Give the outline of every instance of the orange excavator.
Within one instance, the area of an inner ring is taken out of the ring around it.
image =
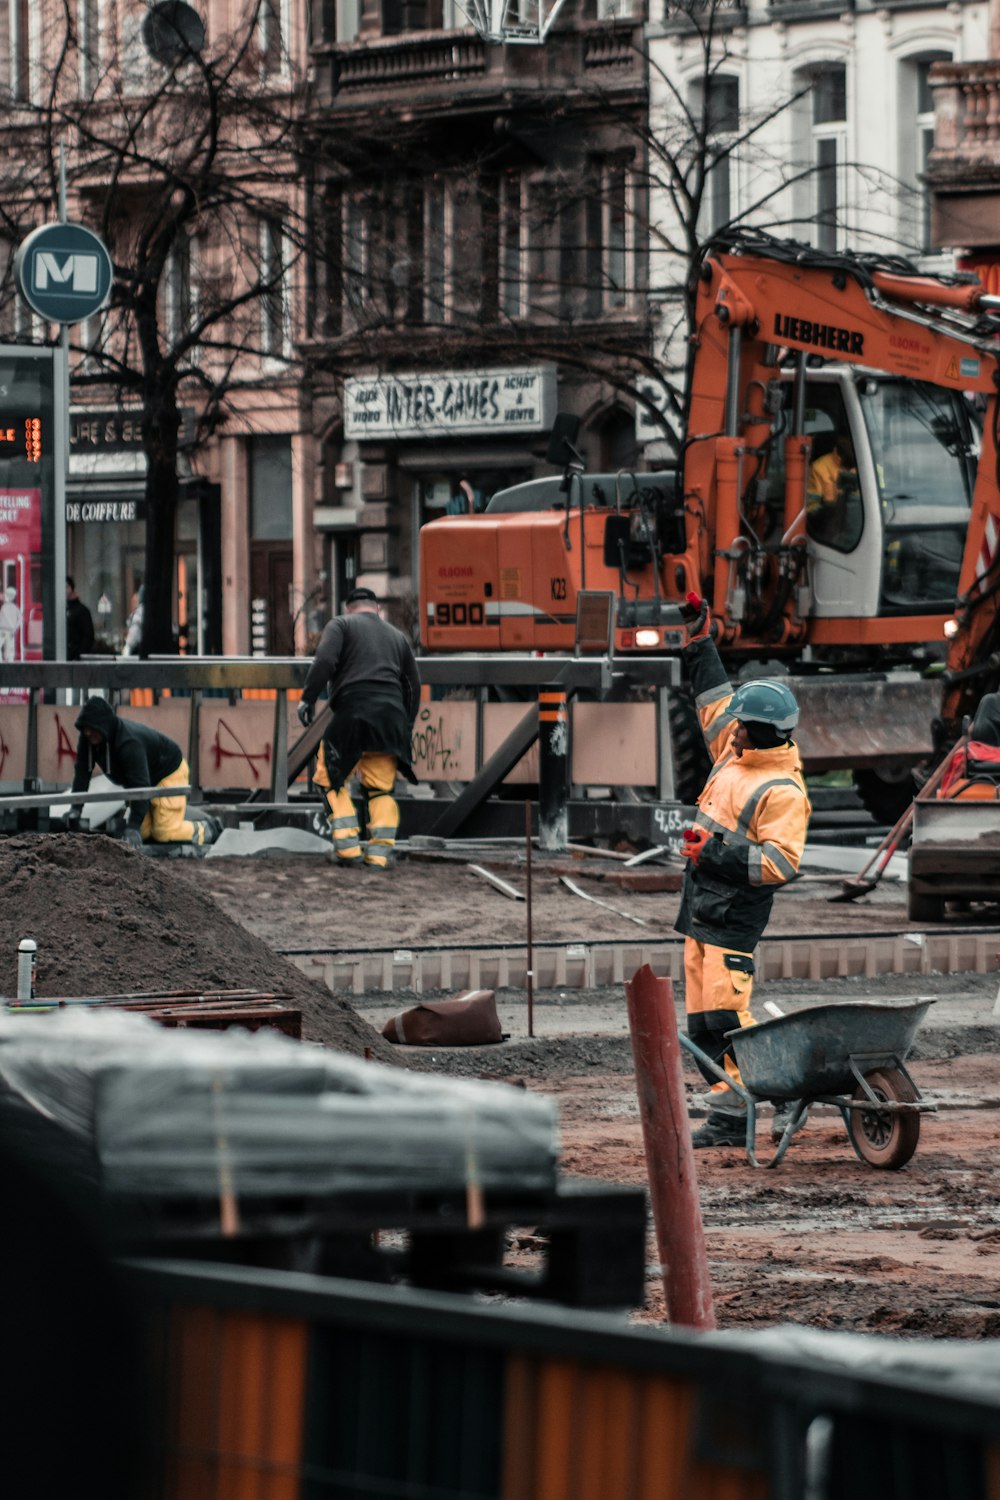
[[[549,454],[565,471],[499,491],[482,512],[428,523],[420,535],[422,641],[427,652],[573,651],[579,598],[593,591],[613,595],[613,647],[618,656],[676,650],[683,640],[684,601],[689,592],[709,599],[723,657],[734,676],[787,674],[802,704],[801,747],[807,771],[852,768],[862,798],[875,814],[891,822],[913,795],[912,767],[939,758],[983,693],[1000,686],[1000,499],[998,417],[1000,306],[973,278],[928,276],[895,257],[828,252],[744,229],[712,242],[701,263],[692,343],[686,432],[676,466],[652,473],[587,474],[567,420],[558,417]]]

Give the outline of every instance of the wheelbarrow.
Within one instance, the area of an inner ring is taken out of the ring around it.
[[[683,1033],[680,1042],[709,1073],[726,1082],[747,1104],[746,1154],[753,1167],[776,1167],[783,1158],[798,1127],[813,1103],[838,1107],[857,1158],[875,1168],[899,1169],[913,1157],[920,1136],[920,1114],[937,1108],[923,1100],[905,1065],[918,1029],[934,999],[923,999],[902,1006],[851,1002],[821,1005],[726,1033],[743,1081],[740,1086]],[[755,1149],[757,1105],[766,1102],[794,1105],[775,1153],[769,1161],[759,1161]]]

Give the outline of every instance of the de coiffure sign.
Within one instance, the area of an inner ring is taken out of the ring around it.
[[[344,381],[345,436],[349,439],[374,440],[510,433],[519,430],[537,432],[550,430],[556,411],[557,382],[554,364],[531,367],[379,376]]]

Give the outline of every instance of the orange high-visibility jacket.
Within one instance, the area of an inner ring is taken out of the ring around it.
[[[765,750],[746,749],[739,758],[731,747],[735,721],[728,711],[733,692],[713,642],[706,640],[692,643],[685,653],[695,690],[701,724],[714,764],[699,801],[695,822],[713,833],[696,865],[687,870],[676,928],[700,941],[748,952],[755,946],[769,919],[775,888],[796,876],[803,852],[811,809],[798,750],[793,743]]]

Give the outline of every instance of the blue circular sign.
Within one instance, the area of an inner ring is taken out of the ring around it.
[[[15,255],[14,269],[17,286],[29,306],[40,316],[50,322],[72,324],[82,321],[101,309],[109,298],[113,277],[112,260],[102,240],[91,230],[76,223],[57,223],[37,227],[23,240]]]

